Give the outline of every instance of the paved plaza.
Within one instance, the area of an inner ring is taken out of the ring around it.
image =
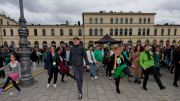
[[[163,75],[161,78],[164,84],[167,88],[166,90],[159,90],[158,86],[157,85],[154,81],[152,77],[150,77],[148,84],[148,91],[146,91],[142,90],[142,84],[139,85],[132,82],[133,79],[130,79],[130,81],[126,78],[122,79],[120,84],[121,94],[117,94],[115,90],[114,81],[115,80],[109,80],[107,77],[103,76],[100,77],[96,80],[90,80],[88,72],[84,74],[84,82],[83,91],[84,95],[82,101],[180,101],[180,88],[176,88],[172,86],[173,75],[168,72],[165,70],[163,70]],[[36,83],[32,86],[28,88],[23,88],[23,94],[19,96],[15,95],[10,96],[9,92],[15,92],[17,91],[13,88],[8,91],[3,95],[0,95],[0,101],[78,101],[77,96],[77,90],[75,81],[69,77],[65,77],[66,83],[64,83],[60,82],[60,76],[57,84],[57,88],[55,90],[52,85],[51,87],[47,89],[46,87],[47,81],[48,75],[47,77],[47,72],[43,72],[34,78],[39,82]]]

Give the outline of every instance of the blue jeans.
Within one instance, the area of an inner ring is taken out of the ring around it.
[[[95,70],[96,65],[92,63],[90,63],[90,77],[94,77],[96,74],[96,68]]]

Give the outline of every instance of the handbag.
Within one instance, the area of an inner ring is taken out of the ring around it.
[[[66,74],[64,73],[69,73],[70,71],[69,67],[65,65],[65,63],[66,62],[62,61],[60,63],[60,69],[61,73]]]
[[[10,75],[9,73],[9,77],[13,80],[16,81],[19,77],[19,73],[12,73]]]

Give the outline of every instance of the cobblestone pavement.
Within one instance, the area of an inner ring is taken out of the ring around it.
[[[159,90],[159,89],[156,83],[152,77],[150,77],[147,87],[149,91],[144,91],[142,88],[142,84],[139,85],[132,82],[132,78],[130,81],[126,78],[122,79],[120,83],[120,86],[121,94],[117,94],[115,90],[114,81],[115,80],[109,80],[107,77],[103,76],[100,77],[96,80],[90,80],[88,72],[84,74],[84,78],[83,93],[84,93],[82,101],[180,101],[180,88],[176,88],[172,86],[173,77],[174,76],[165,70],[163,70],[163,76],[161,77],[162,81],[167,88],[166,90]],[[47,72],[44,72],[34,78],[39,82],[28,88],[22,88],[23,90],[23,94],[19,96],[18,95],[14,95],[10,96],[9,92],[15,92],[17,91],[13,88],[4,94],[0,96],[0,101],[78,101],[77,96],[77,90],[75,81],[69,77],[65,77],[65,79],[66,83],[64,83],[60,82],[60,77],[59,75],[57,86],[55,90],[52,85],[51,87],[47,89],[46,87],[47,81],[48,75],[47,77]]]

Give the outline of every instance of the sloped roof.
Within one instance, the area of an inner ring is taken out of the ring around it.
[[[114,44],[117,43],[121,43],[121,41],[118,41],[114,39],[110,36],[107,34],[105,36],[100,39],[100,40],[94,42],[97,44],[110,43]]]

